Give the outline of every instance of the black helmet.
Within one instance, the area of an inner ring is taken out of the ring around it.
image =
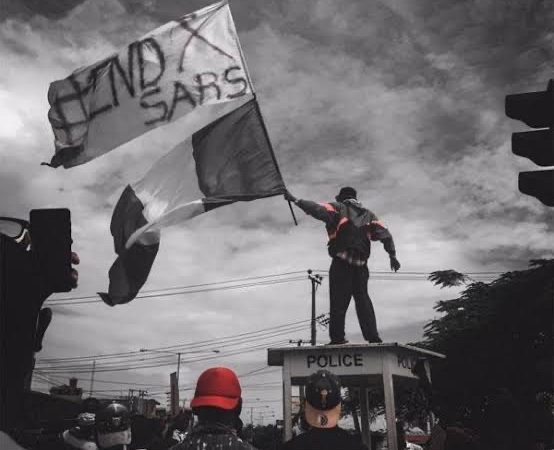
[[[130,427],[130,417],[129,410],[123,405],[115,402],[110,404],[96,413],[96,428],[99,433],[109,433],[126,430]]]

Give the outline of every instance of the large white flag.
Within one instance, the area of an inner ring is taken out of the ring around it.
[[[201,106],[244,99],[253,93],[228,4],[222,1],[168,23],[127,46],[124,50],[90,66],[77,70],[65,79],[53,82],[48,93],[50,108],[48,116],[54,132],[56,152],[50,163],[54,167],[62,166],[68,168],[85,163],[157,127],[176,120]]]
[[[204,8],[163,26],[128,46],[125,50],[91,66],[76,71],[65,79],[52,83],[49,92],[49,118],[55,135],[56,152],[49,165],[55,167],[62,166],[68,168],[85,163],[154,128],[178,120],[181,143],[156,163],[141,180],[126,187],[115,208],[110,226],[117,257],[109,272],[110,282],[108,292],[99,293],[106,304],[115,305],[132,301],[146,281],[159,249],[160,231],[163,227],[176,224],[218,207],[239,201],[248,201],[285,193],[285,187],[258,107],[227,2],[223,1]]]
[[[268,138],[255,98],[202,128],[158,161],[141,180],[126,187],[117,204],[112,217],[111,227],[117,258],[109,272],[110,283],[108,293],[99,293],[104,302],[112,306],[133,300],[146,281],[158,251],[161,228],[188,220],[200,214],[237,201],[248,201],[285,193],[285,187]]]

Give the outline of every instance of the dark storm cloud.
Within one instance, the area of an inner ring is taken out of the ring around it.
[[[552,210],[517,191],[517,173],[533,165],[511,154],[509,138],[518,125],[504,117],[504,97],[507,93],[545,88],[553,58],[552,8],[547,2],[479,1],[290,1],[231,0],[231,8],[262,111],[285,181],[295,195],[319,201],[332,200],[341,185],[354,184],[362,201],[385,221],[394,235],[403,270],[420,272],[450,268],[465,271],[524,268],[529,260],[552,252]],[[207,1],[135,0],[91,0],[70,8],[70,3],[56,2],[51,12],[46,2],[0,27],[0,47],[6,68],[0,76],[1,212],[27,214],[30,207],[67,205],[72,211],[75,246],[81,257],[80,288],[71,296],[87,296],[105,288],[107,272],[114,257],[109,229],[111,210],[125,184],[138,181],[157,158],[180,140],[178,130],[165,128],[84,166],[65,171],[37,166],[53,153],[52,136],[46,117],[48,83],[108,55],[166,21],[211,3]],[[102,303],[77,306],[60,314],[48,333],[44,356],[64,356],[131,350],[226,336],[310,317],[310,288],[307,278],[295,282],[237,290],[209,292],[139,301],[117,308],[106,308]],[[295,271],[328,266],[324,226],[296,209],[299,225],[294,227],[287,204],[278,197],[224,207],[162,232],[161,248],[146,289],[155,289]],[[457,296],[422,282],[392,279],[382,282],[377,277],[369,282],[380,328],[387,340],[416,340],[437,299]],[[253,369],[265,363],[263,352],[234,358],[232,363]],[[371,271],[389,271],[386,254],[378,243],[371,260]],[[328,311],[328,282],[327,278],[318,294],[318,311]],[[136,375],[167,383],[167,368]],[[202,368],[198,365],[183,370],[183,382],[192,383]],[[352,341],[362,341],[352,313],[347,328]],[[309,326],[284,338],[306,338]],[[320,331],[320,343],[326,339],[326,331]]]
[[[27,19],[35,15],[40,15],[49,18],[59,18],[64,16],[72,9],[83,2],[85,0],[4,0],[2,4],[2,15],[0,19],[4,19],[10,17],[14,17],[22,19]]]

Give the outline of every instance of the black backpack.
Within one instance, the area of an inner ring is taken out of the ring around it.
[[[354,205],[341,203],[334,203],[333,205],[339,214],[340,217],[334,227],[336,234],[334,238],[330,238],[328,244],[328,251],[330,256],[335,257],[339,252],[347,251],[353,258],[361,260],[366,260],[370,257],[371,244],[367,234],[369,230],[370,214],[368,210]],[[341,220],[344,218],[348,219],[345,221]]]

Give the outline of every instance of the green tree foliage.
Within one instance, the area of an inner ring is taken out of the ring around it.
[[[448,287],[458,286],[465,283],[469,280],[468,276],[454,270],[448,269],[450,270],[437,271],[433,272],[429,275],[428,279],[436,285],[440,285],[441,288]]]
[[[525,448],[529,439],[542,440],[536,436],[548,434],[548,421],[551,429],[552,421],[544,420],[545,414],[551,413],[553,385],[552,370],[553,343],[554,260],[532,260],[529,269],[505,273],[492,283],[471,282],[457,299],[438,302],[435,308],[442,316],[426,325],[423,341],[419,346],[445,354],[448,358],[433,365],[433,408],[442,420],[450,423],[459,422],[481,432],[485,442],[490,442],[492,449],[503,444],[512,449],[515,444]],[[453,271],[444,271],[445,279],[441,281],[441,272],[435,272],[432,282],[446,286],[458,280],[466,281]]]

